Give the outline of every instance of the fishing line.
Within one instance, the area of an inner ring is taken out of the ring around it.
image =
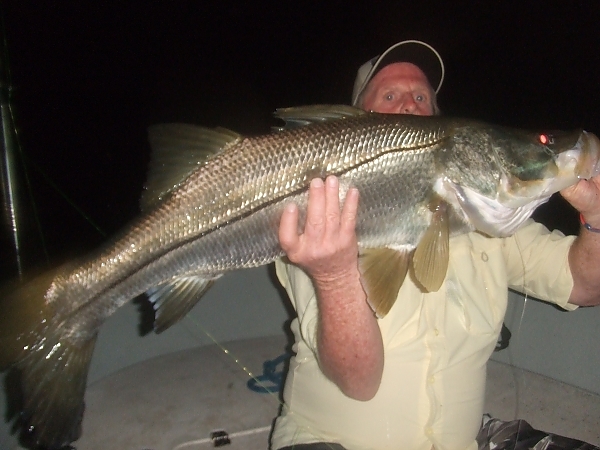
[[[511,346],[507,347],[508,353],[508,358],[515,387],[515,403],[513,415],[513,419],[518,419],[520,412],[520,407],[522,390],[521,387],[524,377],[523,376],[524,369],[517,366],[515,360]],[[525,294],[523,306],[516,331],[514,337],[514,342],[513,347],[520,344],[521,330],[525,313],[528,296],[525,292]],[[516,311],[516,308],[513,312],[513,318]]]
[[[287,406],[279,397],[279,391],[270,390],[268,386],[264,385],[264,381],[259,376],[255,376],[245,364],[241,360],[222,344],[192,315],[188,314],[182,322],[183,326],[188,332],[192,336],[199,341],[201,340],[191,328],[187,325],[190,321],[194,326],[208,337],[226,356],[233,361],[235,365],[253,380],[259,386],[265,386],[265,392],[272,397],[280,408],[286,409],[289,417],[293,417],[293,412],[287,410]],[[251,430],[247,430],[239,433],[247,433],[241,434],[236,433],[228,436],[236,436],[255,434],[263,431],[263,427]],[[319,436],[313,433],[311,427],[296,422],[299,428],[317,437]],[[207,438],[197,441],[193,441],[201,444],[205,443],[212,442],[212,438]],[[172,450],[179,450],[186,447],[178,446]],[[192,443],[179,444],[182,445],[189,445]],[[266,427],[270,430],[273,426]]]
[[[515,400],[514,415],[513,419],[518,419],[520,411],[520,407],[522,391],[521,387],[524,379],[524,369],[517,366],[513,357],[519,355],[513,355],[513,350],[509,344],[508,351],[508,358],[515,387]],[[514,345],[517,345],[517,351],[520,344],[521,333],[525,315],[526,308],[528,303],[528,294],[525,289],[527,273],[522,249],[518,234],[514,234],[514,238],[519,254],[520,260],[522,265],[523,277],[521,288],[521,292],[524,296],[523,305],[514,339]],[[512,316],[514,317],[516,311],[516,307],[514,307]]]
[[[43,178],[63,199],[68,204],[84,218],[102,237],[106,238],[108,234],[102,230],[100,226],[88,215],[62,190],[58,187],[36,162],[29,158],[25,156],[26,162],[34,167],[40,174]],[[32,200],[33,203],[33,197]]]
[[[239,369],[252,379],[254,380],[257,385],[262,386],[263,383],[241,360],[215,338],[208,330],[203,327],[197,319],[189,314],[185,316],[186,320],[191,322],[211,340],[226,356],[232,360]],[[265,392],[275,398],[278,404],[281,403],[277,397],[276,393],[266,388],[269,387],[265,385]],[[185,322],[182,322],[185,328],[196,340],[201,341],[187,325]]]

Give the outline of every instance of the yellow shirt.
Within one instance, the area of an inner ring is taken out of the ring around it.
[[[575,237],[565,237],[559,232],[551,233],[541,225],[529,220],[513,237],[501,239],[489,238],[475,232],[450,239],[450,264],[444,284],[438,292],[424,294],[407,278],[399,293],[397,301],[387,316],[379,321],[385,352],[384,370],[380,387],[373,400],[363,402],[349,399],[320,371],[316,357],[316,336],[317,304],[312,284],[306,274],[295,266],[276,261],[277,273],[299,316],[290,325],[295,337],[294,350],[297,354],[291,361],[284,391],[284,406],[277,420],[272,438],[272,449],[294,444],[324,441],[339,443],[348,449],[399,450],[454,450],[477,449],[475,438],[480,428],[483,411],[487,360],[495,347],[507,305],[508,287],[557,304],[566,309],[576,308],[567,303],[573,284],[568,264],[568,250]]]

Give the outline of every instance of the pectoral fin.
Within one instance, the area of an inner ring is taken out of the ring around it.
[[[217,277],[208,278],[195,275],[189,275],[176,278],[169,282],[152,289],[147,292],[149,299],[152,303],[155,311],[155,318],[154,329],[159,334],[181,319],[193,308],[200,298],[212,284]]]
[[[449,259],[449,224],[447,208],[445,202],[437,206],[433,214],[431,222],[423,237],[420,241],[415,250],[412,261],[415,279],[428,292],[435,292],[440,288],[446,276]]]
[[[363,252],[359,259],[359,267],[362,277],[362,283],[367,295],[369,304],[379,319],[382,318],[389,312],[396,300],[399,290],[403,283],[407,273],[411,255],[411,252],[394,250],[386,248],[379,248],[375,249],[368,249]]]

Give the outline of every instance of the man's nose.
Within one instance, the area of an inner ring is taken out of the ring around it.
[[[417,109],[417,104],[411,95],[405,95],[403,98],[399,108],[398,113],[405,114],[413,114]]]

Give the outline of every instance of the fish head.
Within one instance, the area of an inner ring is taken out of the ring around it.
[[[541,199],[547,200],[552,194],[572,185],[581,179],[588,179],[600,173],[600,141],[594,134],[579,130],[571,132],[535,133],[513,132],[519,138],[494,149],[502,169],[498,194],[498,201],[506,207],[516,208]]]
[[[535,133],[498,127],[467,126],[454,133],[452,151],[445,156],[444,175],[438,179],[434,188],[443,198],[447,200],[470,227],[492,236],[501,237],[513,234],[538,206],[548,201],[552,194],[574,184],[581,179],[587,179],[600,174],[600,141],[594,134],[583,131],[547,133]]]

